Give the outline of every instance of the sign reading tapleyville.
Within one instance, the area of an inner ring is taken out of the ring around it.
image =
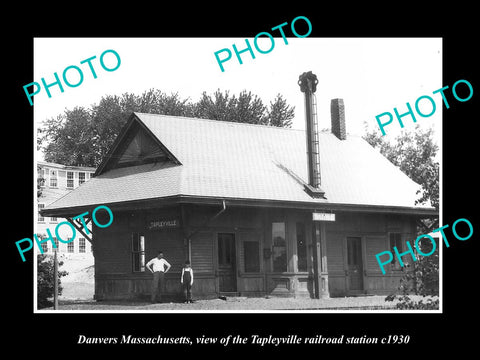
[[[312,220],[315,221],[335,221],[335,214],[333,213],[314,212],[313,212],[312,215]]]
[[[147,227],[150,230],[155,230],[166,229],[177,228],[181,225],[179,219],[159,219],[157,220],[152,220],[148,222]]]

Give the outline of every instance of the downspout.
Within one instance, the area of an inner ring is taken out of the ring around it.
[[[226,204],[225,200],[222,200],[222,209],[221,209],[214,215],[206,221],[197,229],[191,233],[187,236],[186,237],[188,249],[187,259],[191,260],[191,255],[190,251],[191,247],[191,238],[206,227],[208,224],[222,214],[226,209]]]

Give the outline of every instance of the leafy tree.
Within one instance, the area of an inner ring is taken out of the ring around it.
[[[282,95],[278,93],[274,101],[270,102],[270,108],[267,115],[268,122],[267,125],[281,127],[291,127],[293,116],[294,118],[294,107],[290,107],[282,96]]]
[[[38,254],[37,257],[37,307],[38,309],[47,307],[52,306],[53,302],[50,300],[53,296],[54,288],[54,261],[53,256],[43,255],[45,254]],[[58,295],[61,295],[63,288],[62,289],[60,278],[69,274],[65,271],[58,270]],[[59,267],[63,265],[63,261],[59,261]]]
[[[211,95],[204,92],[198,102],[192,103],[185,99],[181,99],[177,93],[168,95],[157,89],[150,89],[139,95],[128,93],[118,96],[103,96],[98,104],[92,104],[90,108],[76,107],[72,110],[67,110],[55,118],[47,119],[38,131],[37,148],[43,149],[46,161],[70,165],[97,166],[105,155],[118,134],[132,112],[139,112],[205,118],[224,121],[244,122],[258,124],[289,127],[294,114],[294,108],[289,106],[279,93],[268,109],[260,98],[250,92],[243,91],[237,96],[218,90]]]
[[[422,186],[421,194],[415,203],[420,204],[425,204],[428,200],[435,209],[439,210],[439,165],[435,158],[438,151],[438,147],[433,140],[433,128],[424,129],[418,125],[411,131],[404,131],[391,142],[386,141],[384,136],[381,136],[378,131],[372,130],[367,132],[363,137],[369,144],[376,148],[391,162],[414,181]]]
[[[377,149],[391,162],[398,167],[413,180],[423,187],[416,202],[418,204],[425,204],[428,200],[435,209],[439,210],[439,165],[435,158],[438,148],[433,139],[433,128],[422,129],[418,124],[413,131],[403,132],[390,142],[386,141],[384,136],[380,136],[377,131],[369,131],[364,135],[364,139]],[[400,282],[399,294],[392,294],[386,297],[386,301],[400,300],[396,306],[400,309],[438,309],[439,302],[437,297],[439,293],[439,261],[438,248],[433,254],[427,257],[416,255],[417,259],[404,274]],[[438,226],[438,218],[429,218],[418,222],[417,235],[428,233]],[[409,293],[429,297],[426,302],[412,300]],[[420,243],[423,253],[430,253],[431,243],[425,244]],[[430,250],[422,248],[430,244]]]
[[[42,186],[43,186],[45,182],[45,178],[39,174],[37,178],[37,199],[41,197],[42,195]],[[40,170],[40,168],[38,165],[37,167],[37,172],[41,171]]]

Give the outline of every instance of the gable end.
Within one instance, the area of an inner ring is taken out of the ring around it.
[[[120,133],[97,169],[95,176],[99,175],[104,172],[112,169],[139,165],[151,163],[158,163],[171,162],[177,165],[181,165],[180,161],[172,154],[142,122],[134,113],[131,117]]]

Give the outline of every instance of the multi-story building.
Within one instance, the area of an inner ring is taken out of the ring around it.
[[[89,180],[95,171],[94,167],[70,166],[41,161],[37,161],[37,167],[38,181],[40,196],[37,197],[39,211]],[[77,234],[74,240],[68,243],[63,243],[56,238],[55,229],[59,223],[67,220],[56,217],[46,217],[38,214],[37,227],[36,233],[40,236],[47,234],[46,229],[48,228],[54,237],[54,239],[59,253],[82,253],[91,254],[91,245],[81,234]],[[63,226],[58,228],[60,237],[64,240],[71,238],[72,234],[70,228]],[[49,254],[53,253],[53,247],[50,241],[42,242],[42,249],[44,253]]]

